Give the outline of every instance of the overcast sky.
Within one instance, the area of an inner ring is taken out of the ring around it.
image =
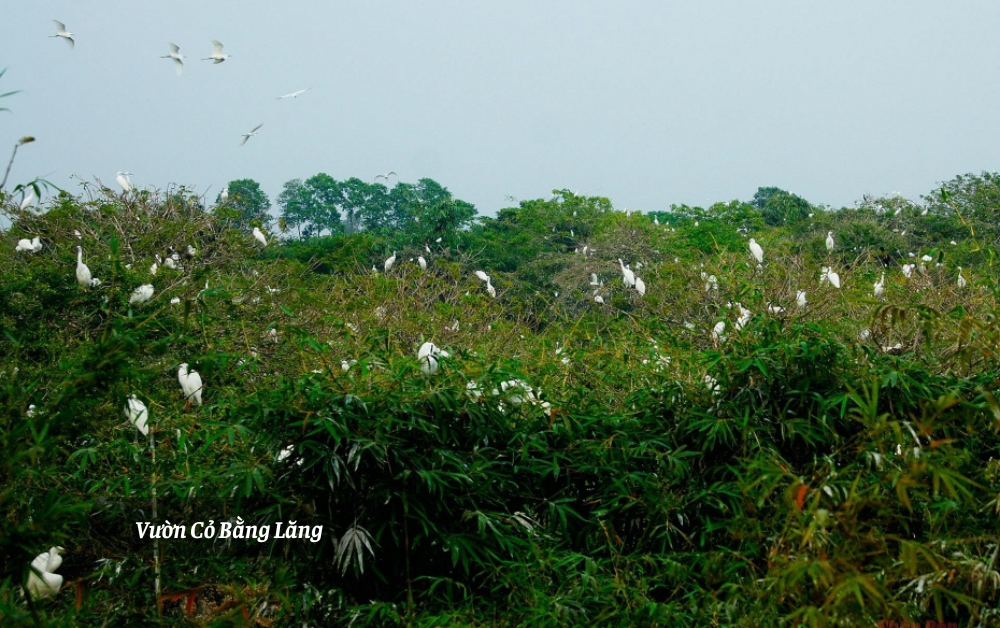
[[[751,197],[758,186],[777,185],[817,203],[849,207],[866,192],[917,197],[957,174],[998,169],[1000,127],[997,123],[1000,3],[993,1],[625,1],[616,3],[578,0],[288,2],[20,0],[5,7],[0,25],[0,91],[23,90],[0,103],[0,154],[3,164],[17,138],[32,134],[38,141],[21,149],[10,178],[15,185],[41,175],[75,193],[79,177],[113,185],[116,171],[129,170],[136,186],[187,185],[213,198],[229,179],[254,178],[274,201],[285,181],[324,172],[338,179],[395,171],[404,182],[430,176],[488,216],[519,199],[547,197],[555,187],[609,197],[617,207],[646,211]],[[219,39],[233,58],[221,64],[198,60],[211,54],[211,39]],[[76,38],[75,50],[54,37],[53,18],[63,21]],[[166,55],[171,41],[188,57],[182,78]],[[240,148],[241,135],[263,121],[259,135]],[[297,99],[275,100],[279,95],[312,87]]]

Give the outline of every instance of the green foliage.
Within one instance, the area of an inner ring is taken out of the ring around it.
[[[795,223],[807,219],[812,211],[812,206],[804,199],[794,194],[782,191],[776,191],[768,197],[762,211],[764,222],[770,226],[778,226]]]
[[[227,187],[229,196],[226,204],[220,204],[221,196],[217,199],[217,206],[216,211],[233,221],[234,224],[243,228],[248,228],[266,223],[268,219],[267,214],[270,208],[270,202],[266,194],[260,188],[260,184],[252,179],[240,179],[238,180],[230,181]]]

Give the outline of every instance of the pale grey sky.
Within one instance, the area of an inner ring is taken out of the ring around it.
[[[916,197],[957,174],[999,169],[1000,126],[994,124],[1000,59],[1000,3],[989,1],[633,1],[375,1],[262,3],[178,0],[163,2],[12,1],[0,21],[0,91],[24,90],[0,103],[0,154],[4,165],[15,140],[30,133],[39,141],[20,150],[10,181],[20,183],[40,175],[73,192],[79,189],[72,175],[113,185],[116,170],[129,170],[136,186],[188,185],[213,197],[231,179],[253,177],[274,201],[285,181],[325,172],[338,179],[396,170],[404,182],[430,176],[489,216],[516,199],[547,197],[554,187],[607,196],[619,207],[650,211],[681,203],[696,204],[751,197],[758,186],[778,185],[819,204],[850,205],[865,192]],[[198,59],[211,53],[211,39],[219,39],[234,57],[218,66]],[[171,41],[189,58],[179,79],[166,55]],[[53,17],[65,22],[77,41],[75,50],[54,37]],[[240,148],[241,135],[263,121],[259,135]],[[311,86],[297,99],[277,101],[277,96]]]

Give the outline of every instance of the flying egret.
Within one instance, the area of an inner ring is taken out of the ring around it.
[[[242,134],[243,139],[239,146],[245,145],[249,138],[257,135],[258,130],[263,126],[263,122],[255,127],[249,132]]]
[[[623,262],[620,258],[618,259],[623,275],[623,281],[627,287],[635,287],[635,275],[633,271],[623,264]]]
[[[263,233],[258,227],[254,227],[252,234],[255,239],[265,246],[267,245],[267,239]]]
[[[763,255],[764,255],[762,247],[756,242],[754,238],[749,238],[749,247],[752,255],[759,265],[763,262]]]
[[[223,44],[217,40],[212,40],[213,48],[212,54],[208,57],[201,60],[212,60],[214,64],[218,64],[227,60],[231,55],[222,53]]]
[[[828,252],[832,252],[835,247],[835,242],[832,233],[832,231],[828,231],[828,234],[825,242]]]
[[[417,259],[418,264],[422,270],[426,270],[427,266],[427,262],[423,256],[419,256]]]
[[[168,55],[161,56],[160,58],[165,58],[172,59],[176,64],[176,73],[178,77],[182,75],[184,65],[183,63],[184,55],[180,54],[179,47],[175,44],[171,43],[169,44],[171,51]]]
[[[796,296],[797,307],[800,309],[805,308],[807,302],[806,295],[806,291],[798,290]]]
[[[377,180],[380,178],[384,179],[388,184],[388,180],[390,176],[398,176],[396,172],[394,171],[390,171],[384,174],[379,174],[375,175],[374,179]]]
[[[82,247],[77,245],[78,253],[78,261],[76,269],[76,275],[78,283],[83,287],[87,288],[91,287],[92,275],[90,270],[82,261]]]
[[[186,407],[190,408],[192,400],[198,405],[202,405],[202,394],[203,384],[200,375],[195,371],[189,369],[187,363],[180,363],[178,370],[178,380],[187,401]]]
[[[116,181],[125,193],[129,192],[131,189],[130,181],[128,179],[125,175],[125,173],[119,171],[117,172]]]
[[[421,368],[422,372],[429,375],[435,373],[439,369],[439,357],[450,357],[450,354],[436,346],[431,342],[424,342],[418,350],[418,358],[421,362]]]
[[[278,100],[290,98],[297,98],[297,96],[311,89],[311,87],[303,89],[294,92],[286,94],[282,96],[277,97]]]
[[[386,259],[384,263],[384,272],[387,273],[390,271],[396,261],[396,253],[394,250],[392,256]]]
[[[70,46],[73,50],[75,42],[73,38],[73,34],[67,31],[65,25],[61,22],[57,20],[53,20],[57,27],[57,31],[55,35],[51,35],[48,37],[57,37],[64,38]]]
[[[884,270],[881,274],[881,279],[874,283],[873,296],[876,298],[880,298],[884,293]]]
[[[32,188],[28,188],[26,193],[23,198],[20,204],[20,209],[24,210],[25,209],[30,206],[34,203],[36,199],[34,191]]]
[[[127,401],[124,411],[127,418],[144,436],[148,436],[149,428],[147,424],[148,418],[148,410],[144,403],[135,396],[133,393]]]
[[[148,301],[152,298],[154,291],[152,284],[144,284],[134,290],[130,297],[129,302],[130,304],[135,303],[143,303]]]
[[[61,566],[62,559],[59,553],[62,548],[52,546],[49,551],[38,555],[32,562],[27,584],[27,588],[33,599],[43,599],[57,594],[63,583],[63,576],[53,573]]]
[[[635,288],[640,295],[640,296],[644,296],[646,292],[646,287],[644,281],[636,275],[635,280]]]
[[[957,285],[958,289],[963,289],[967,284],[966,280],[962,273],[962,267],[958,267],[958,272]]]

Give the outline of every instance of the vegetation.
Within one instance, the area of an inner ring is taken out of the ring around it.
[[[761,189],[753,200],[649,214],[616,212],[610,200],[557,191],[553,199],[525,201],[486,219],[432,180],[386,186],[320,176],[288,182],[278,200],[286,233],[262,248],[249,231],[266,226],[266,197],[250,179],[230,183],[228,201],[205,208],[189,191],[120,193],[95,187],[22,210],[13,194],[0,198],[11,224],[0,249],[0,620],[17,625],[404,626],[843,626],[935,618],[975,627],[1000,623],[1000,419],[995,205],[996,174],[960,176],[918,203],[890,196],[832,212],[776,188]],[[140,539],[137,523],[209,523],[321,526],[321,539]],[[64,547],[63,590],[47,600],[24,595],[33,557],[53,546]],[[181,362],[202,374],[204,405],[187,408],[176,377]],[[122,411],[133,393],[149,408],[152,439],[141,436]],[[84,290],[74,275],[78,245],[99,286]],[[416,357],[425,340],[445,349],[435,373]],[[645,281],[644,297],[622,285],[619,258]],[[841,290],[819,282],[821,265],[840,272]],[[14,251],[18,240],[38,237],[44,246],[37,253]],[[751,236],[765,249],[760,269],[746,250]],[[136,287],[154,285],[151,301],[129,303]],[[487,272],[498,295],[491,299],[475,271]],[[878,300],[871,291],[884,270],[886,294]],[[176,268],[150,266],[176,252]],[[795,307],[798,290],[807,292],[807,307]],[[725,321],[724,340],[710,333]]]

